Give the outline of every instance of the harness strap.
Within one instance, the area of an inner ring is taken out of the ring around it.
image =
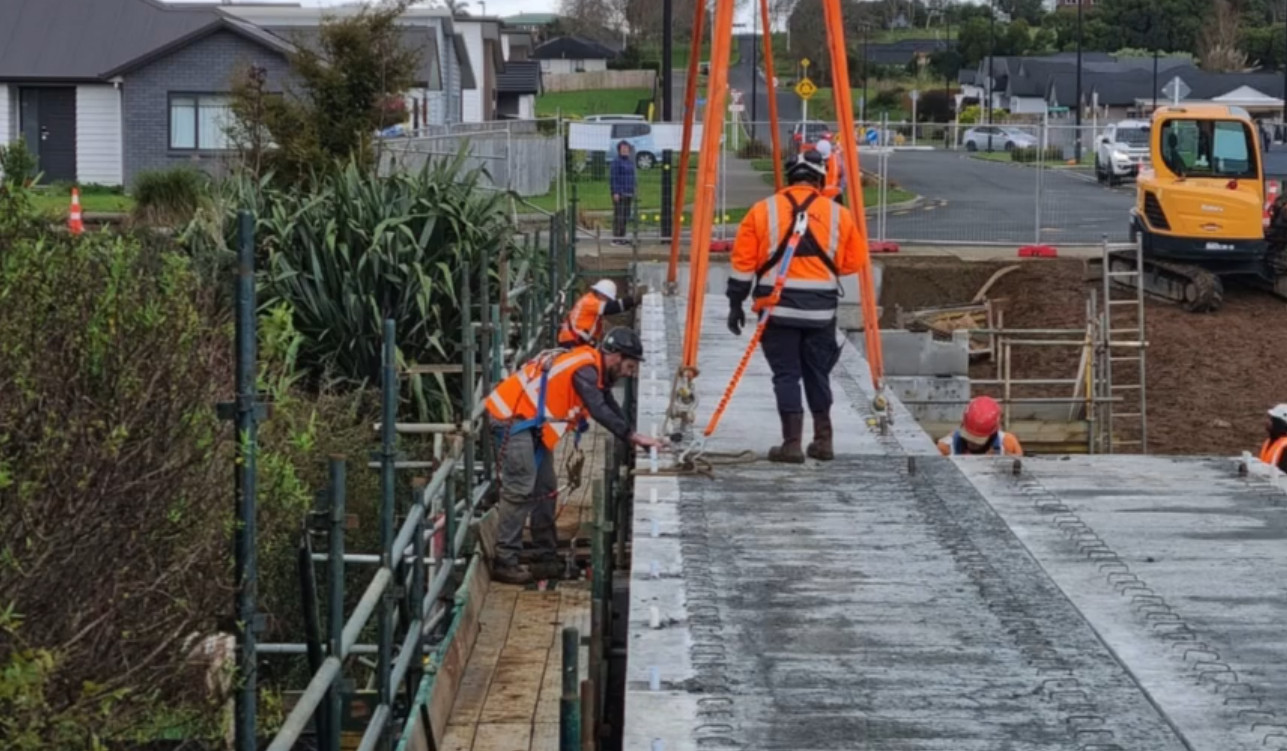
[[[808,257],[815,257],[820,259],[834,277],[839,278],[839,272],[828,252],[822,250],[810,229],[806,229],[804,237],[812,241],[796,248],[795,256],[803,258]],[[761,277],[780,262],[787,251],[787,247],[795,233],[791,232],[783,236],[773,254],[756,272],[755,277]],[[787,193],[783,196],[788,200],[794,216],[805,213],[820,194],[814,193],[807,197],[802,203],[798,203],[793,195]],[[777,204],[775,200],[769,207],[771,231],[776,235],[777,225],[776,217],[777,211]],[[831,243],[834,246],[836,238],[830,237]],[[835,247],[827,249],[834,252]],[[833,224],[837,217],[833,216]],[[833,206],[832,211],[836,210]]]

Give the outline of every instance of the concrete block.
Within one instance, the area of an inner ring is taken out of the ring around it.
[[[961,332],[948,341],[936,341],[929,332],[912,332],[901,330],[882,330],[881,334],[885,375],[890,376],[968,376],[969,360],[969,347],[968,336]]]
[[[904,402],[915,419],[922,422],[955,422],[959,419],[966,402],[971,396],[970,379],[966,376],[892,376],[885,380],[895,397]],[[938,404],[906,404],[910,401],[934,401]]]

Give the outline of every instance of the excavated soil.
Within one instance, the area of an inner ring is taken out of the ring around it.
[[[1151,453],[1228,455],[1256,448],[1263,437],[1263,414],[1269,405],[1287,400],[1281,354],[1287,344],[1287,303],[1260,291],[1229,286],[1223,308],[1212,314],[1195,315],[1161,302],[1149,302],[1146,307],[1147,368],[1147,412]],[[1085,326],[1087,291],[1100,285],[1087,282],[1084,261],[1070,259],[1024,261],[1021,268],[998,280],[987,296],[1003,302],[1006,328],[1071,328]],[[910,257],[885,259],[882,299],[885,326],[893,324],[895,306],[911,309],[967,303],[995,270],[1010,264]],[[1072,348],[1015,348],[1012,367],[1014,378],[1070,378],[1076,371],[1080,353]],[[976,362],[970,372],[974,378],[994,378],[994,365]],[[1119,366],[1120,382],[1128,381],[1135,375],[1125,366]],[[1026,395],[1050,395],[1051,389],[1029,390]]]

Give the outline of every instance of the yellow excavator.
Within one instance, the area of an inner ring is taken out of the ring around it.
[[[1264,151],[1257,123],[1241,108],[1206,104],[1160,107],[1150,122],[1150,165],[1138,176],[1136,204],[1131,211],[1131,241],[1142,240],[1144,286],[1150,295],[1175,302],[1196,313],[1218,310],[1223,300],[1223,278],[1233,278],[1268,289],[1275,294],[1287,298],[1287,213],[1281,188],[1287,165],[1287,153]],[[1114,257],[1112,271],[1129,271],[1134,263],[1125,257]]]

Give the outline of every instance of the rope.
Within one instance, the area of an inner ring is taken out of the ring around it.
[[[631,476],[701,476],[714,480],[714,470],[719,467],[740,466],[754,464],[760,459],[751,449],[739,452],[704,452],[698,456],[686,459],[679,465],[667,468],[659,468],[656,473],[637,467],[631,471]]]

